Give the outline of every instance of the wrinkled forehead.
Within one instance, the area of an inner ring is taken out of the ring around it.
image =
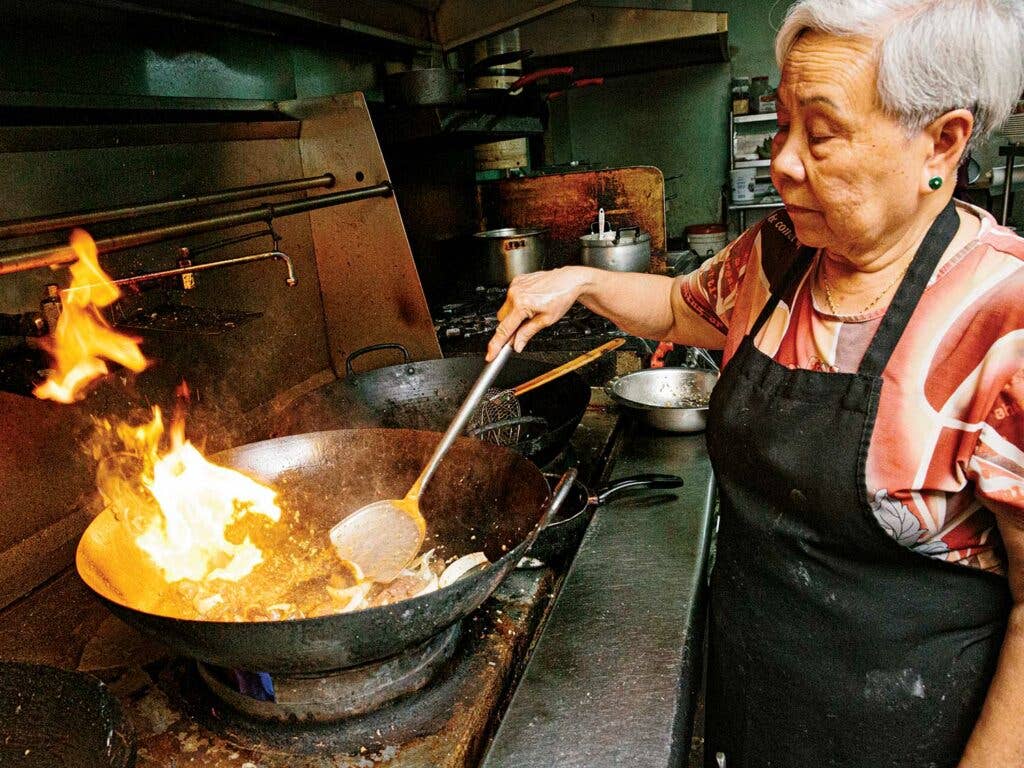
[[[861,37],[838,37],[815,31],[807,31],[797,40],[785,58],[779,88],[779,99],[790,109],[810,101],[828,101],[845,110],[872,111],[878,108],[877,81],[878,62],[876,41]]]

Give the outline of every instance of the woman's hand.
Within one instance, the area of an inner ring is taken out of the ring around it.
[[[505,302],[498,312],[499,324],[488,346],[486,360],[491,361],[505,342],[514,335],[513,347],[516,352],[521,352],[531,338],[542,329],[553,324],[566,314],[586,287],[590,269],[578,267],[565,267],[555,270],[536,272],[516,277],[510,284]]]

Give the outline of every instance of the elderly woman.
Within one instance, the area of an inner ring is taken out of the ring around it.
[[[1024,88],[1024,5],[1018,0],[800,0],[792,6],[777,37],[779,131],[773,142],[771,176],[786,209],[752,228],[695,273],[679,278],[611,273],[576,266],[524,276],[512,283],[489,356],[511,337],[517,350],[577,300],[638,336],[724,350],[724,370],[711,400],[707,442],[719,485],[721,518],[711,596],[706,744],[709,765],[735,767],[1024,767],[1024,242],[982,210],[951,200],[956,170],[971,142],[996,128]]]

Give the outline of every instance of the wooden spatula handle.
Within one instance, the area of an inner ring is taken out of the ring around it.
[[[586,365],[600,356],[621,346],[625,343],[626,339],[621,337],[612,340],[561,365],[514,388],[513,393],[517,396],[524,394],[581,367]]]

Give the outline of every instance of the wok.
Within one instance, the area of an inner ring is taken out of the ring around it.
[[[530,547],[539,527],[572,485],[565,482],[564,494],[551,496],[544,477],[532,463],[508,449],[469,438],[457,440],[420,501],[427,524],[427,547],[435,547],[444,558],[482,550],[491,562],[438,591],[388,605],[321,617],[273,621],[210,621],[176,618],[155,613],[165,584],[151,561],[136,548],[125,527],[104,510],[87,528],[77,549],[77,569],[82,578],[115,615],[179,653],[226,668],[275,673],[324,672],[381,660],[424,641],[471,613],[488,597]],[[294,554],[312,557],[311,547],[328,547],[328,529],[346,514],[373,500],[403,496],[439,439],[435,433],[406,430],[364,429],[331,431],[284,437],[245,445],[213,456],[218,464],[234,467],[278,490],[283,522],[291,510],[301,509],[302,525],[285,526],[288,541],[295,537]]]
[[[380,344],[354,351],[346,361],[346,378],[326,385],[299,399],[278,418],[272,430],[272,436],[304,433],[338,428],[381,427],[444,431],[479,374],[484,362],[482,357],[459,357],[410,363],[408,352],[399,344]],[[547,464],[566,448],[589,403],[591,390],[579,373],[573,372],[520,397],[521,410],[524,417],[545,420],[546,429],[523,428],[527,437],[511,448],[540,466]],[[555,366],[539,361],[515,357],[508,361],[495,384],[498,389],[511,388],[550,370]],[[355,374],[351,364],[358,356],[381,349],[398,349],[405,355],[405,363]]]

